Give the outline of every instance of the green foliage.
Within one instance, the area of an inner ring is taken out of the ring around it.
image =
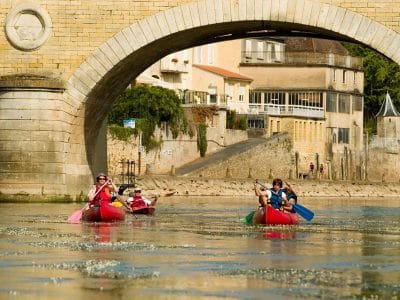
[[[112,125],[108,127],[108,129],[112,137],[119,140],[126,141],[129,139],[132,134],[136,134],[134,135],[137,136],[138,132],[136,128],[135,129],[129,128],[125,128],[121,126],[116,125]]]
[[[364,122],[366,127],[374,122],[369,122],[370,120],[374,120],[374,117],[379,110],[385,98],[386,91],[387,93],[388,91],[396,108],[400,108],[400,66],[384,56],[370,49],[360,45],[344,43],[344,45],[352,55],[363,57],[364,81],[364,91],[365,95],[364,102]]]
[[[146,150],[149,150],[160,145],[161,141],[156,141],[154,134],[156,126],[160,126],[163,121],[171,128],[171,132],[174,139],[178,137],[179,133],[187,133],[188,124],[181,106],[179,98],[174,91],[160,87],[141,85],[125,91],[125,92],[119,96],[108,115],[108,120],[109,124],[117,125],[121,127],[125,119],[135,118],[137,120],[136,124],[137,130],[142,131],[142,145],[146,147]]]
[[[245,117],[241,116],[242,117],[237,116],[236,111],[227,110],[227,116],[226,127],[227,129],[231,129],[246,130],[247,128],[247,120]]]
[[[197,127],[197,148],[200,153],[200,156],[203,157],[205,156],[207,149],[207,125],[203,123],[199,123]]]

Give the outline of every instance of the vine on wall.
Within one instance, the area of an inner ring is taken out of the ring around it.
[[[140,131],[142,134],[141,142],[148,152],[152,149],[161,147],[162,141],[157,139],[154,134],[156,127],[165,122],[170,128],[173,138],[176,139],[180,133],[187,133],[188,129],[188,124],[180,103],[180,99],[173,90],[151,86],[141,85],[125,91],[117,99],[108,115],[108,120],[110,125],[110,133],[122,140],[126,140],[134,133],[136,137]],[[136,127],[133,131],[128,128],[122,128],[123,120],[133,118],[136,120]]]
[[[205,156],[207,149],[207,125],[203,123],[199,123],[197,127],[197,148],[200,153],[200,156],[203,157]]]
[[[215,115],[218,111],[218,107],[214,105],[212,106],[199,105],[191,108],[192,113],[193,117],[193,122],[197,124],[198,123],[203,123],[205,124],[207,120],[212,120],[214,113]]]

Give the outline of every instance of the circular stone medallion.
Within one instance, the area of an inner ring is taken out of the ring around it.
[[[51,35],[52,27],[51,18],[45,10],[36,4],[28,2],[30,3],[22,3],[13,8],[7,17],[5,27],[6,36],[11,44],[18,49],[27,51],[34,50],[42,46]]]

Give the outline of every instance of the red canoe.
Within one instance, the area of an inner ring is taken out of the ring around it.
[[[132,213],[135,214],[140,214],[153,215],[154,211],[155,211],[155,207],[153,206],[143,206],[139,207],[132,207]]]
[[[266,212],[263,217],[263,224],[272,225],[294,225],[299,223],[299,218],[297,214],[295,213],[283,212],[273,208],[271,206],[267,206],[266,208]]]
[[[90,208],[87,210],[83,211],[82,216],[82,220],[88,222],[106,222],[123,221],[125,218],[125,212],[123,208],[116,207],[110,204],[103,203],[101,206],[94,206]]]

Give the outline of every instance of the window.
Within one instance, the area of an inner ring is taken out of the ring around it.
[[[264,102],[267,104],[284,105],[285,103],[285,93],[281,92],[265,92],[264,95]]]
[[[242,102],[244,101],[245,89],[245,87],[244,86],[240,86],[239,89],[239,101]]]
[[[343,82],[345,85],[346,81],[346,70],[343,70],[342,80],[342,84]]]
[[[199,46],[195,48],[195,62],[199,64],[202,62],[202,48],[203,47]]]
[[[343,94],[339,94],[338,107],[338,112],[341,113],[345,113],[350,114],[350,95]]]
[[[349,128],[338,128],[338,143],[344,143],[348,144],[349,142]]]
[[[249,102],[251,104],[261,104],[261,92],[257,92],[251,91],[249,97],[250,95]]]
[[[258,128],[258,129],[266,127],[265,126],[265,124],[263,119],[248,119],[248,127],[251,128]]]
[[[214,63],[214,44],[208,44],[208,64],[211,65]]]
[[[233,99],[233,92],[234,88],[233,84],[227,83],[226,86],[226,92],[227,100],[228,100],[232,101]]]
[[[327,93],[326,110],[328,112],[337,112],[337,94],[335,93]]]
[[[289,98],[289,105],[301,106],[316,107],[323,107],[322,94],[321,92],[290,92],[289,94],[288,92]]]
[[[276,51],[275,44],[271,44],[271,60],[274,61],[276,60]]]
[[[209,103],[215,104],[216,102],[217,104],[217,88],[215,87],[209,87],[208,89],[209,99]]]
[[[245,57],[247,58],[251,58],[252,42],[251,40],[245,40]]]
[[[280,44],[275,44],[275,61],[277,62],[281,62],[283,57],[283,46]]]
[[[353,111],[362,111],[363,109],[363,97],[361,96],[353,96]]]
[[[271,55],[272,51],[272,47],[271,43],[267,43],[266,46],[267,47],[266,54],[266,58],[265,58],[268,63],[270,63],[272,59],[271,57],[272,53]]]
[[[257,59],[262,60],[264,59],[264,42],[260,41],[258,41],[257,44]]]

